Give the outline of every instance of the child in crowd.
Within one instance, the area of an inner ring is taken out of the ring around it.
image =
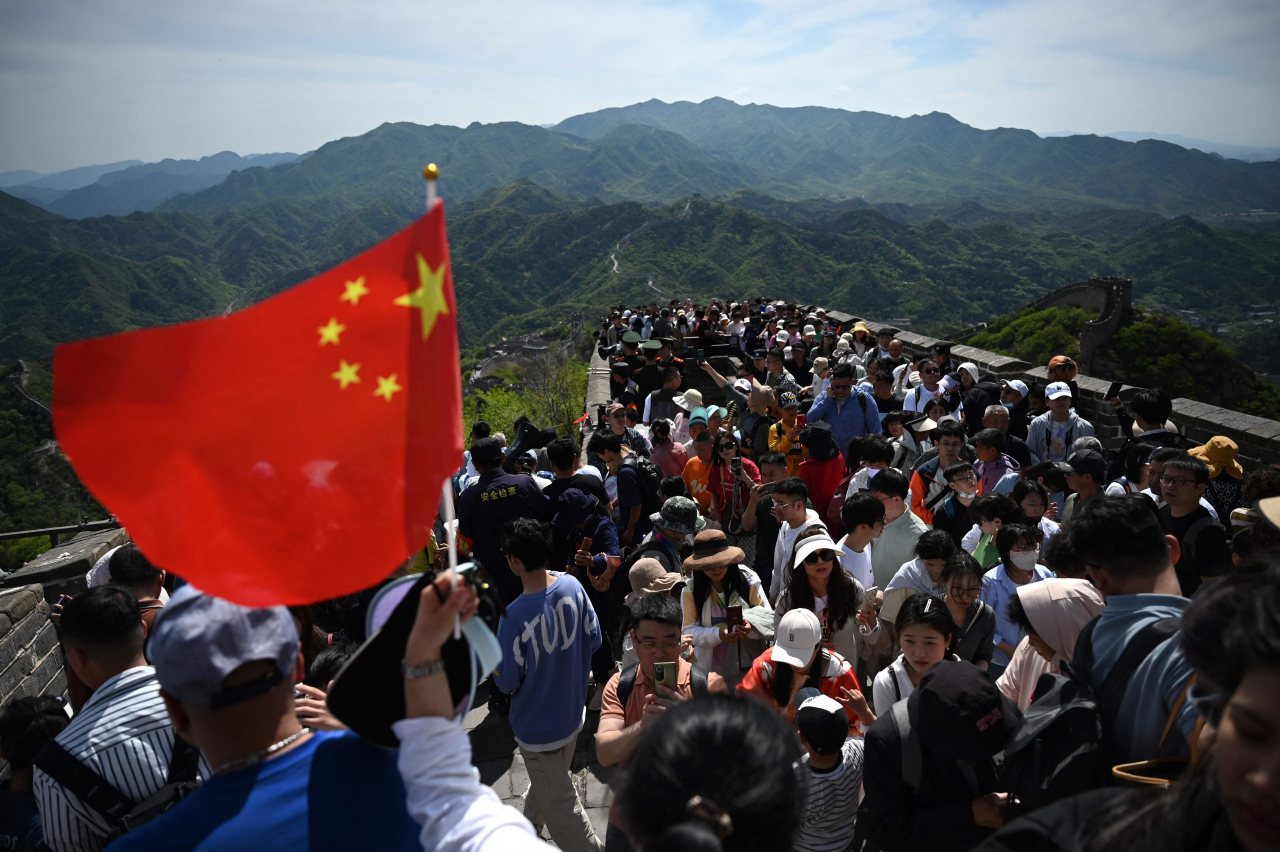
[[[810,687],[796,693],[797,721],[800,742],[806,753],[801,762],[807,767],[808,792],[803,817],[792,849],[802,852],[835,852],[848,849],[853,838],[858,806],[862,800],[863,738],[848,736],[846,711],[840,702]]]

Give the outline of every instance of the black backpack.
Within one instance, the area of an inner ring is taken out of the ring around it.
[[[1117,747],[1110,739],[1131,676],[1156,647],[1174,635],[1180,627],[1180,618],[1166,618],[1150,623],[1133,637],[1101,686],[1094,687],[1090,675],[1094,661],[1091,636],[1099,619],[1095,618],[1085,626],[1077,640],[1071,663],[1061,663],[1062,674],[1043,673],[1037,682],[1034,698],[1005,747],[1005,772],[1011,798],[1017,799],[1022,809],[1031,810],[1075,794],[1114,783],[1110,769],[1119,763]]]
[[[661,510],[662,506],[662,499],[660,495],[660,488],[663,477],[661,470],[655,463],[632,453],[621,462],[621,466],[630,467],[636,471],[640,486],[643,494],[642,511],[647,515],[651,515]]]
[[[165,784],[141,802],[135,802],[94,770],[73,756],[55,740],[50,740],[32,762],[54,781],[100,815],[112,827],[103,844],[108,846],[113,840],[166,813],[199,787],[199,750],[175,734],[173,746]]]
[[[639,664],[635,663],[621,671],[617,689],[617,696],[621,706],[625,709],[630,695],[633,690],[638,672]],[[695,667],[691,670],[691,686],[694,697],[701,697],[707,694],[708,677],[706,672]]]

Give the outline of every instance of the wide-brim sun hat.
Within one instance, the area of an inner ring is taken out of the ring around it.
[[[746,557],[743,549],[729,544],[726,534],[721,530],[706,529],[698,533],[694,541],[693,554],[684,560],[683,565],[685,571],[712,570],[744,562]]]
[[[1208,466],[1211,480],[1216,478],[1224,472],[1236,479],[1242,479],[1244,475],[1243,468],[1236,459],[1238,451],[1238,445],[1230,439],[1224,436],[1214,436],[1204,445],[1188,450],[1188,454],[1205,461]]]

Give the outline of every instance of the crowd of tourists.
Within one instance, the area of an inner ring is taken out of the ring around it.
[[[1086,418],[1073,359],[1053,357],[1044,387],[988,375],[943,344],[910,353],[892,332],[836,322],[821,309],[756,299],[614,308],[598,334],[597,355],[609,364],[609,401],[585,414],[580,433],[565,435],[520,418],[509,437],[476,420],[452,487],[457,522],[438,520],[430,544],[374,589],[307,607],[250,609],[207,595],[151,564],[133,544],[110,551],[54,614],[66,662],[67,696],[18,698],[0,710],[0,753],[10,772],[0,799],[0,846],[9,849],[97,850],[368,849],[519,850],[555,846],[575,850],[1081,850],[1263,850],[1280,848],[1280,656],[1280,469],[1243,470],[1231,439],[1189,442],[1172,420],[1172,400],[1158,387],[1110,399],[1120,427],[1098,428]],[[508,723],[528,777],[518,810],[481,783],[461,718],[482,679],[490,714]],[[617,769],[606,830],[597,832],[572,769],[581,738],[591,737],[596,762]],[[487,672],[450,651],[477,621],[491,624],[501,659]],[[380,595],[423,575],[389,620]],[[482,570],[462,577],[445,569],[449,544]],[[374,669],[390,674],[390,693],[357,678]]]

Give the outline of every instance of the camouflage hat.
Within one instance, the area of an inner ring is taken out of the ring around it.
[[[679,496],[669,498],[663,505],[660,511],[651,515],[650,520],[654,525],[678,534],[691,535],[701,531],[705,528],[706,522],[698,513],[697,504],[689,498]]]

